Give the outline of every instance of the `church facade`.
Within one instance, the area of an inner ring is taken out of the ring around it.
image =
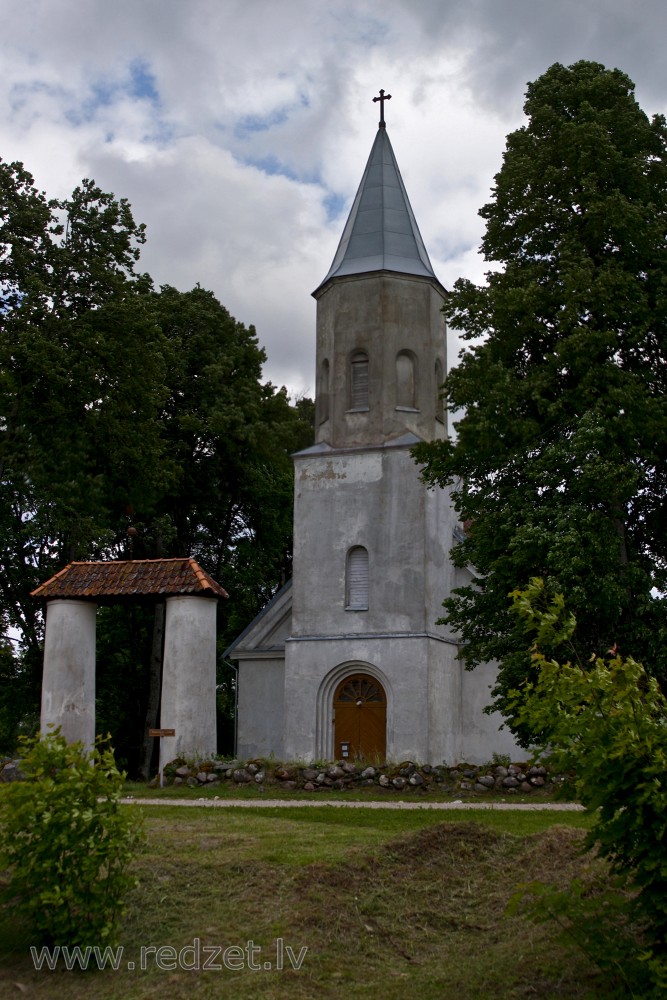
[[[417,442],[447,437],[446,415],[438,392],[446,371],[446,329],[441,309],[446,293],[433,270],[408,199],[383,118],[331,268],[314,294],[317,301],[316,366],[316,444],[294,456],[295,481],[293,577],[225,653],[239,667],[237,753],[242,758],[272,754],[284,760],[345,759],[485,762],[494,752],[513,753],[516,744],[498,716],[484,714],[496,670],[491,664],[466,673],[458,656],[457,637],[437,622],[447,595],[470,578],[468,572],[454,567],[448,554],[461,530],[446,490],[427,490],[409,451]]]

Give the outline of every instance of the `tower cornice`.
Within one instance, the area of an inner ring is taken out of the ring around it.
[[[374,271],[368,271],[356,274],[342,275],[328,278],[316,289],[311,294],[317,301],[333,286],[346,282],[362,281],[378,277],[391,277],[428,284],[436,290],[444,299],[450,294],[436,276],[426,276],[407,273],[403,271],[394,271],[387,269],[379,269]]]

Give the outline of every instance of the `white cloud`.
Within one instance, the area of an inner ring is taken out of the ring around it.
[[[328,5],[310,0],[96,0],[8,0],[3,6],[0,91],[0,157],[21,160],[51,196],[64,196],[85,176],[131,201],[136,219],[147,223],[149,240],[142,262],[158,282],[187,288],[198,282],[211,289],[238,319],[255,325],[268,354],[266,377],[297,390],[313,389],[314,303],[309,294],[328,271],[346,216],[329,217],[332,207],[350,206],[373,140],[378,114],[370,99],[382,87],[393,95],[387,110],[389,132],[415,213],[436,270],[446,286],[461,274],[480,281],[486,266],[476,251],[483,229],[477,211],[486,201],[503,152],[505,134],[520,124],[525,85],[553,63],[588,58],[625,70],[636,82],[639,99],[649,113],[666,109],[662,47],[667,17],[662,0],[595,0],[537,4],[532,0],[419,0],[336,0]]]

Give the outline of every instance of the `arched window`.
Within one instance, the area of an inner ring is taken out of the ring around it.
[[[435,363],[436,406],[435,410],[436,418],[443,423],[445,419],[444,406],[444,401],[441,394],[441,389],[444,379],[442,362],[438,358]]]
[[[318,423],[323,423],[329,419],[329,401],[330,395],[329,391],[330,367],[328,359],[324,359],[320,367],[319,379],[319,383],[317,391],[317,401]]]
[[[397,390],[396,406],[411,409],[415,409],[415,365],[413,355],[407,351],[401,351],[396,358],[396,383]]]
[[[355,546],[348,551],[346,569],[346,610],[368,610],[369,579],[369,562],[367,549],[361,546]]]
[[[350,362],[350,409],[355,410],[368,410],[369,406],[369,362],[367,354],[363,352],[355,352],[352,356]]]

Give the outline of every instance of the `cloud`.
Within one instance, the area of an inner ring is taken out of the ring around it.
[[[436,271],[446,286],[462,275],[481,281],[486,266],[476,250],[483,230],[477,210],[488,200],[508,132],[521,124],[525,86],[555,61],[595,60],[623,69],[636,81],[639,100],[648,112],[665,111],[663,43],[667,18],[662,0],[644,0],[632,6],[620,0],[561,0],[559,4],[489,0],[341,0],[329,5],[303,0],[274,3],[266,0],[68,0],[10,0],[3,6],[2,73],[0,80],[0,157],[21,160],[51,196],[65,196],[85,176],[131,201],[136,219],[148,223],[148,242],[142,262],[158,282],[188,288],[197,282],[211,289],[238,319],[255,326],[268,355],[265,376],[296,391],[313,390],[315,310],[310,293],[326,275],[373,140],[378,116],[371,99],[381,86],[393,96],[386,110],[389,132],[415,213]]]

